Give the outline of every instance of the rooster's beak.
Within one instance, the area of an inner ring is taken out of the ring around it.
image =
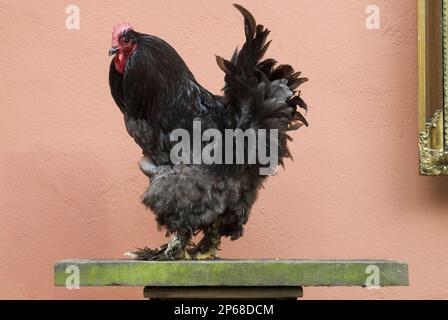
[[[115,55],[118,51],[119,50],[118,47],[113,47],[109,49],[109,56]]]

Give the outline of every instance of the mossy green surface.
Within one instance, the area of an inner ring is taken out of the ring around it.
[[[79,281],[81,286],[299,286],[365,286],[370,273],[368,267],[375,265],[374,269],[379,271],[380,286],[408,286],[408,264],[392,261],[362,260],[236,260],[200,261],[152,262],[121,260],[64,260],[56,263],[54,269],[55,285],[60,286],[65,286],[67,277],[73,274],[73,269],[68,266],[76,266],[79,270]]]

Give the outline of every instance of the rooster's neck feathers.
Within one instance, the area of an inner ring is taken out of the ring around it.
[[[172,112],[177,109],[181,109],[181,105],[186,103],[194,106],[198,106],[199,96],[209,93],[199,85],[183,60],[175,50],[165,41],[155,36],[142,34],[132,30],[128,34],[136,43],[136,50],[128,57],[124,71],[122,75],[115,71],[111,71],[111,85],[121,83],[121,85],[117,85],[116,96],[121,96],[122,103],[120,109],[129,116],[140,119],[151,119],[155,122],[164,117],[166,112]]]

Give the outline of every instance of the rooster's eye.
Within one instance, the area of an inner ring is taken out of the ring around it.
[[[127,37],[126,37],[123,39],[124,43],[127,43],[131,40]]]

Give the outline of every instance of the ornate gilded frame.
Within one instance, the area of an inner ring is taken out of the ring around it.
[[[420,164],[420,174],[429,176],[442,175],[448,175],[448,130],[446,130],[448,122],[448,46],[448,0],[418,0],[418,46],[419,68],[419,142]],[[440,54],[439,61],[435,62],[431,61],[434,54],[439,48]],[[440,107],[434,108],[435,101],[434,94],[440,96]],[[429,18],[440,17],[440,23],[436,23]],[[435,69],[438,75],[431,74]],[[434,12],[428,10],[439,10],[442,12]],[[438,88],[439,86],[441,92],[437,92]],[[439,4],[435,1],[441,1]]]

